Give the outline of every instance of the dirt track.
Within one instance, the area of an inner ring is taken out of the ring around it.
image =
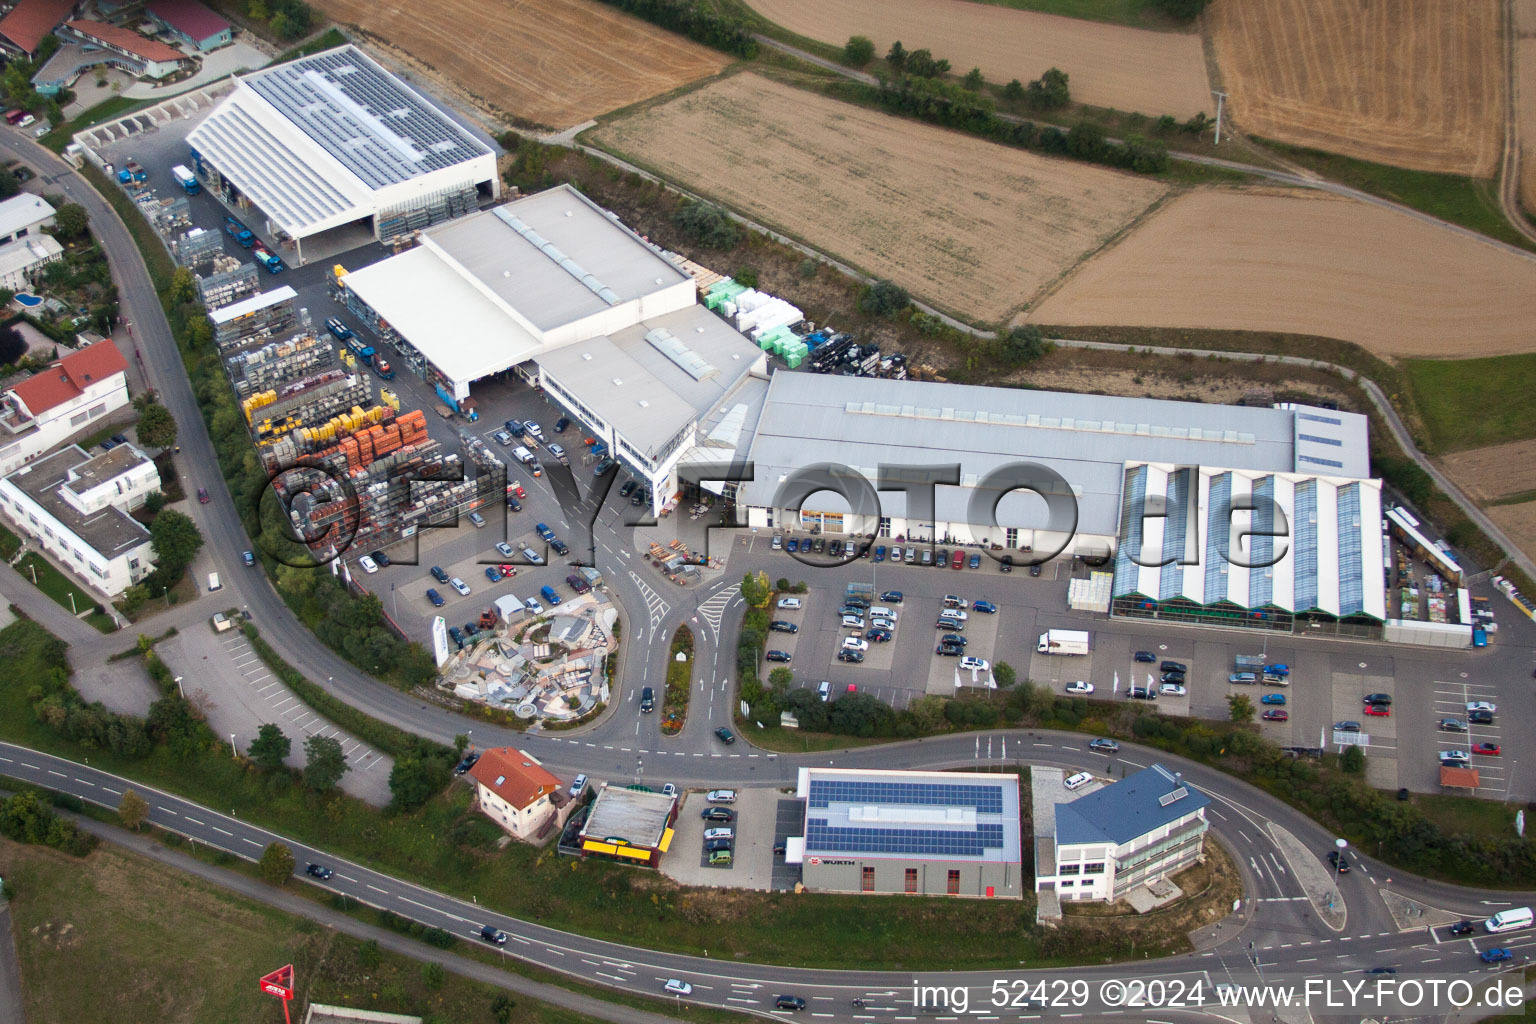
[[[909,49],[925,48],[950,61],[957,74],[978,66],[989,81],[1005,83],[1015,77],[1027,83],[1054,65],[1069,73],[1072,99],[1089,104],[1152,115],[1172,114],[1183,120],[1202,110],[1214,113],[1199,35],[1190,33],[1158,32],[1018,10],[965,0],[747,0],[752,7],[772,21],[804,36],[841,46],[854,33],[873,39],[881,55],[898,39]]]
[[[1490,177],[1496,172],[1502,144],[1506,84],[1501,0],[1215,0],[1206,15],[1235,123],[1244,130],[1279,140],[1414,169]]]
[[[1516,60],[1517,92],[1516,115],[1519,120],[1518,131],[1522,143],[1521,182],[1520,202],[1526,211],[1536,217],[1536,0],[1513,0],[1514,17],[1516,36]]]
[[[1028,316],[1039,323],[1273,330],[1354,340],[1380,355],[1470,357],[1536,351],[1536,262],[1378,207],[1349,200],[1254,190],[1202,190],[1170,201],[1117,244],[1078,270]]]
[[[652,169],[880,277],[886,277],[943,308],[986,319],[1002,319],[1120,229],[1167,191],[1161,183],[1068,160],[1055,160],[829,99],[749,73],[736,75],[597,129],[597,138]]]
[[[434,0],[428,10],[397,0],[315,0],[315,5],[334,21],[358,26],[403,51],[484,104],[533,122],[561,129],[719,71],[731,58],[592,0]]]

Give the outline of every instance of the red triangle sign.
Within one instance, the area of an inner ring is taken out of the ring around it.
[[[261,991],[267,994],[286,1000],[292,1000],[294,992],[293,988],[294,968],[291,964],[283,967],[262,977],[259,982]]]

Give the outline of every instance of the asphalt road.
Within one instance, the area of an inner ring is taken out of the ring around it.
[[[27,1024],[10,905],[0,897],[0,1024]]]

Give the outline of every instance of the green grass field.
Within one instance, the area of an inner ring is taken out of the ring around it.
[[[29,552],[16,563],[15,569],[26,579],[35,582],[38,588],[62,607],[77,615],[93,607],[98,601],[73,583],[46,559],[35,552]],[[101,632],[108,633],[115,631],[116,627],[111,618],[104,614],[90,613],[84,619]]]
[[[1418,794],[1413,797],[1414,802],[1429,820],[1437,824],[1448,833],[1460,833],[1468,835],[1515,835],[1514,822],[1516,811],[1522,808],[1523,804],[1506,804],[1488,800],[1436,794]]]
[[[1536,353],[1465,360],[1406,360],[1403,367],[1434,452],[1438,454],[1521,439],[1536,437],[1536,404],[1529,399],[1536,391]]]
[[[1536,247],[1515,230],[1505,217],[1499,205],[1495,182],[1459,176],[1416,171],[1359,160],[1255,137],[1255,141],[1289,160],[1307,167],[1332,180],[1405,205],[1512,245],[1535,251]]]
[[[491,1005],[502,990],[447,974],[440,989],[429,988],[420,963],[382,950],[375,964],[357,940],[233,894],[180,871],[108,845],[81,860],[41,847],[21,846],[0,839],[0,868],[18,892],[12,905],[28,1020],[34,1024],[74,1024],[79,1021],[140,1020],[266,1024],[282,1018],[278,1001],[257,991],[256,978],[287,963],[295,964],[295,1020],[309,1001],[458,1021],[492,1021]],[[527,1024],[587,1024],[595,1019],[517,996],[514,1019]]]
[[[7,562],[19,551],[21,544],[20,537],[4,526],[0,524],[0,557]]]
[[[1151,9],[1146,0],[978,0],[998,6],[1143,28],[1164,29],[1179,27],[1169,18]]]

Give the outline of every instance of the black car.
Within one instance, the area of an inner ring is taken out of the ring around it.
[[[1160,670],[1163,672],[1168,672],[1187,673],[1188,669],[1187,665],[1176,661],[1165,660],[1160,663]]]
[[[627,498],[638,486],[638,482],[633,480],[629,480],[621,486],[619,493],[621,497]]]
[[[376,550],[370,553],[370,556],[379,567],[385,567],[392,564],[388,556],[381,550]]]
[[[1335,871],[1340,874],[1349,873],[1350,867],[1347,856],[1336,850],[1331,850],[1328,855],[1328,860],[1333,866]]]
[[[1035,563],[1030,566],[1029,574],[1033,577],[1039,577],[1041,574],[1041,567],[1039,563]]]
[[[497,945],[505,945],[507,938],[505,933],[491,925],[485,925],[480,932],[480,937],[486,942]]]
[[[1151,652],[1142,650],[1135,652],[1133,660],[1138,663],[1154,663],[1158,660]]]
[[[838,660],[847,663],[862,663],[865,659],[864,652],[853,650],[841,650],[838,654]]]
[[[903,592],[893,590],[884,592],[880,596],[881,603],[900,605],[903,601]]]
[[[1363,703],[1377,705],[1392,705],[1392,696],[1385,693],[1372,693],[1363,696]]]
[[[704,851],[711,853],[724,850],[728,851],[733,849],[734,841],[728,838],[707,840],[704,845]]]
[[[644,494],[640,492],[637,492],[630,497],[630,502],[633,507],[640,507],[646,503],[647,499]]]
[[[1474,934],[1476,930],[1475,925],[1470,921],[1464,920],[1449,926],[1449,931],[1451,935],[1458,936]]]
[[[798,632],[798,626],[794,623],[782,620],[775,620],[770,622],[769,627],[769,631],[793,634]]]
[[[550,545],[559,555],[564,556],[568,554],[570,548],[561,540],[557,538],[550,541]]]
[[[714,731],[717,738],[727,744],[733,744],[736,738],[729,728],[719,727]]]
[[[1186,679],[1184,673],[1178,672],[1167,672],[1162,674],[1160,682],[1181,685],[1185,685]]]
[[[998,560],[1000,572],[1008,573],[1012,571],[1013,567],[1013,560],[1011,555],[1004,555]]]
[[[516,512],[520,512],[522,509],[521,503],[513,496],[509,495],[506,502],[506,505],[509,511]]]
[[[791,655],[787,652],[779,650],[768,650],[765,655],[765,660],[772,662],[789,663],[792,659]]]
[[[1486,710],[1474,710],[1467,713],[1467,719],[1470,724],[1492,724],[1494,720],[1494,713]]]
[[[950,646],[964,648],[968,643],[968,638],[959,634],[947,634],[939,638],[939,644],[942,646]]]
[[[1155,701],[1157,697],[1156,691],[1147,687],[1130,687],[1127,694],[1129,699],[1134,699]]]
[[[777,1009],[802,1010],[806,1007],[806,1000],[798,996],[786,995],[778,995],[775,1000],[775,1006]]]
[[[935,650],[935,654],[943,656],[958,657],[963,653],[963,649],[957,646],[940,644]]]
[[[449,578],[446,572],[439,566],[433,565],[429,571],[431,576],[439,583],[447,583]]]
[[[828,553],[834,557],[840,557],[843,552],[843,542],[838,539],[833,539],[830,543]]]
[[[826,539],[821,537],[815,537],[812,542],[813,552],[820,554],[825,553],[826,547]]]
[[[874,628],[869,630],[865,634],[865,639],[871,642],[888,642],[893,639],[893,635],[889,630],[882,628]]]
[[[735,812],[725,807],[710,807],[701,812],[701,819],[705,821],[731,823],[735,821]]]
[[[333,874],[332,870],[322,865],[314,863],[309,863],[306,867],[306,874],[322,880],[327,880],[331,878]]]
[[[563,433],[570,426],[570,422],[569,418],[562,416],[555,421],[553,428],[556,433]]]
[[[480,758],[480,752],[471,752],[466,754],[463,758],[456,766],[454,771],[456,775],[462,775],[469,771]]]

